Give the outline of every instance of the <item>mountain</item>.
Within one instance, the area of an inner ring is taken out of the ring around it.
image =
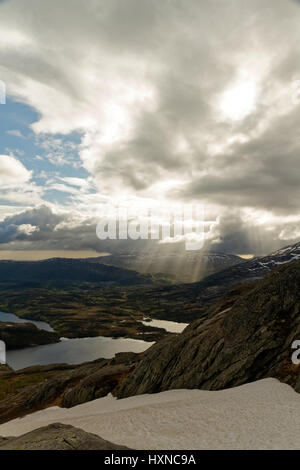
[[[102,263],[110,265],[134,270],[144,273],[152,273],[157,274],[162,273],[170,277],[178,282],[195,282],[200,280],[211,274],[215,273],[229,267],[243,262],[244,260],[238,256],[232,254],[196,251],[197,252],[185,251],[172,252],[160,250],[159,252],[155,251],[149,252],[133,252],[114,254],[100,258]]]
[[[292,261],[300,259],[300,241],[297,244],[286,247],[271,254],[263,257],[258,257],[227,268],[209,276],[199,282],[187,284],[180,284],[168,286],[152,287],[144,289],[143,294],[143,306],[145,313],[156,318],[166,319],[176,321],[189,322],[206,314],[207,308],[209,305],[222,297],[233,288],[239,296],[239,290],[238,286],[242,284],[249,284],[249,288],[253,288],[255,283],[261,279],[277,266],[283,265]],[[140,302],[134,292],[128,296],[128,302],[134,309]]]
[[[177,337],[164,339],[147,350],[142,360],[133,372],[122,383],[116,394],[120,398],[136,395],[159,392],[171,389],[198,388],[208,390],[218,390],[236,386],[268,377],[279,377],[283,381],[288,382],[300,393],[300,365],[294,365],[291,358],[293,351],[291,347],[293,340],[300,340],[300,261],[294,261],[279,267],[271,272],[250,291],[243,294],[228,308],[224,309],[224,305],[214,306],[207,315],[191,324]],[[280,257],[288,252],[279,253]]]
[[[53,258],[40,261],[0,261],[0,283],[14,283],[20,286],[24,286],[35,287],[49,283],[53,286],[57,286],[80,283],[103,283],[106,285],[126,285],[149,284],[153,284],[153,277],[149,275],[143,275],[131,270],[105,265],[100,262],[96,262],[91,259],[75,259]]]
[[[300,242],[296,243],[296,244],[288,246],[263,257],[257,257],[245,262],[222,271],[223,275],[220,272],[220,276],[216,275],[215,279],[226,277],[230,278],[230,282],[234,283],[239,282],[245,282],[253,280],[260,279],[277,266],[296,260],[300,260]]]
[[[255,283],[235,286],[223,297],[206,308],[203,316],[189,325],[182,334],[169,336],[161,340],[143,353],[121,353],[112,359],[99,359],[90,363],[72,366],[65,364],[32,367],[15,372],[4,366],[0,367],[0,423],[16,418],[53,405],[69,408],[112,393],[119,398],[123,398],[134,395],[154,393],[174,389],[192,389],[217,390],[233,387],[265,378],[274,377],[293,386],[296,391],[300,392],[300,365],[294,365],[292,361],[292,342],[300,338],[300,261],[294,261],[277,267],[263,279]]]

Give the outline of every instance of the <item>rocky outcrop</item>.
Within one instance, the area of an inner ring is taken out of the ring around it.
[[[63,364],[30,367],[16,372],[4,367],[0,376],[0,424],[50,406],[71,407],[106,395],[114,390],[129,374],[134,369],[134,364],[141,359],[142,354],[128,353],[119,353],[112,360],[102,359],[75,366]]]
[[[8,350],[11,349],[17,349],[59,342],[59,335],[56,333],[43,330],[37,328],[37,326],[31,323],[20,323],[0,322],[0,340],[4,341]]]
[[[123,381],[115,394],[120,398],[138,394],[153,393],[171,389],[188,388],[197,388],[211,390],[224,389],[267,377],[277,377],[297,388],[299,383],[300,368],[291,361],[292,351],[291,346],[293,341],[300,338],[300,261],[295,261],[279,267],[248,291],[241,295],[232,306],[220,311],[213,306],[202,319],[197,320],[188,326],[183,333],[174,338],[167,338],[156,344],[144,353],[143,359],[129,377]],[[289,363],[288,371],[284,372],[284,363]]]
[[[133,370],[132,366],[124,364],[119,364],[105,367],[82,379],[73,387],[69,388],[64,395],[62,401],[62,406],[67,408],[99,398],[103,397],[114,390],[129,373]]]
[[[55,423],[38,429],[18,437],[8,438],[0,438],[0,451],[3,450],[125,450],[129,448],[117,445],[103,439],[96,435],[84,431],[69,425],[64,425],[59,423]]]

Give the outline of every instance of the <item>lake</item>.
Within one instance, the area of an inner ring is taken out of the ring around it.
[[[131,339],[102,337],[86,338],[64,339],[59,343],[28,348],[17,350],[7,351],[7,364],[16,370],[35,365],[42,365],[60,363],[78,364],[101,358],[112,358],[117,352],[128,352],[130,351],[138,353],[144,351],[154,343]]]
[[[0,322],[24,323],[32,323],[36,325],[39,329],[49,331],[54,331],[52,327],[48,324],[45,322],[40,321],[26,320],[22,318],[20,318],[13,314],[9,313],[0,312]]]
[[[154,343],[141,340],[137,340],[125,338],[100,337],[67,339],[62,338],[60,343],[58,343],[16,350],[7,351],[7,364],[16,370],[35,365],[44,365],[58,363],[79,364],[85,362],[92,361],[99,358],[112,358],[117,352],[142,352],[149,348]],[[180,333],[188,324],[161,320],[142,321],[146,325],[156,327],[163,328],[170,332]],[[30,322],[36,325],[40,329],[50,331],[54,331],[46,322],[26,320],[22,319],[13,314],[5,313],[0,312],[0,321],[18,323]]]

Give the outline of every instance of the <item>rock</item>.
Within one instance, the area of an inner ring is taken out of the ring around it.
[[[93,374],[89,375],[81,380],[73,387],[66,391],[62,400],[62,407],[69,408],[88,401],[103,397],[114,390],[120,383],[133,369],[131,365],[118,364],[116,365],[108,366],[101,369]]]
[[[0,450],[125,450],[129,448],[123,446],[117,445],[103,439],[96,435],[84,431],[69,425],[64,425],[59,423],[55,423],[44,427],[40,428],[15,438],[0,438]]]
[[[111,359],[109,363],[110,365],[121,364],[133,364],[140,361],[142,357],[143,353],[125,352],[121,352],[115,354],[114,358]]]
[[[291,346],[293,341],[300,338],[300,260],[279,267],[273,271],[248,292],[241,295],[230,308],[220,311],[213,306],[211,311],[203,318],[192,323],[177,337],[164,339],[145,352],[142,360],[128,378],[124,380],[115,393],[117,397],[122,398],[134,395],[159,392],[171,389],[192,388],[216,390],[232,387],[268,377],[278,377],[298,389],[300,369],[294,367],[291,360],[292,351]],[[282,370],[285,360],[289,363],[295,372]]]
[[[2,371],[6,380],[0,380],[0,423],[4,423],[12,419],[52,406],[71,407],[106,395],[114,390],[132,371],[136,362],[140,359],[140,355],[132,353],[122,353],[112,360],[100,359],[79,365],[56,364],[43,366],[36,366],[17,371]]]
[[[0,322],[0,340],[4,341],[7,349],[16,349],[36,346],[41,345],[54,343],[59,342],[59,335],[56,333],[38,329],[35,324],[29,323],[18,323]]]

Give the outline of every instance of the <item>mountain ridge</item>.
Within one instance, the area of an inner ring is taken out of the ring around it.
[[[124,381],[116,392],[118,399],[134,395],[158,392],[171,389],[188,388],[198,388],[208,390],[218,390],[239,385],[266,377],[275,377],[281,374],[281,379],[289,383],[300,393],[300,367],[291,362],[292,351],[291,345],[294,340],[300,338],[300,261],[298,260],[276,268],[252,289],[239,297],[232,306],[211,316],[207,315],[191,324],[177,337],[164,339],[147,350],[141,362],[129,377]],[[281,371],[286,366],[286,375]]]
[[[99,262],[96,263],[86,259],[56,258],[46,259],[47,260],[28,261],[0,260],[0,282],[5,284],[10,283],[14,283],[28,285],[43,285],[50,283],[55,286],[60,285],[78,283],[97,283],[121,285],[154,284],[153,276],[139,273],[133,270],[106,265]]]

